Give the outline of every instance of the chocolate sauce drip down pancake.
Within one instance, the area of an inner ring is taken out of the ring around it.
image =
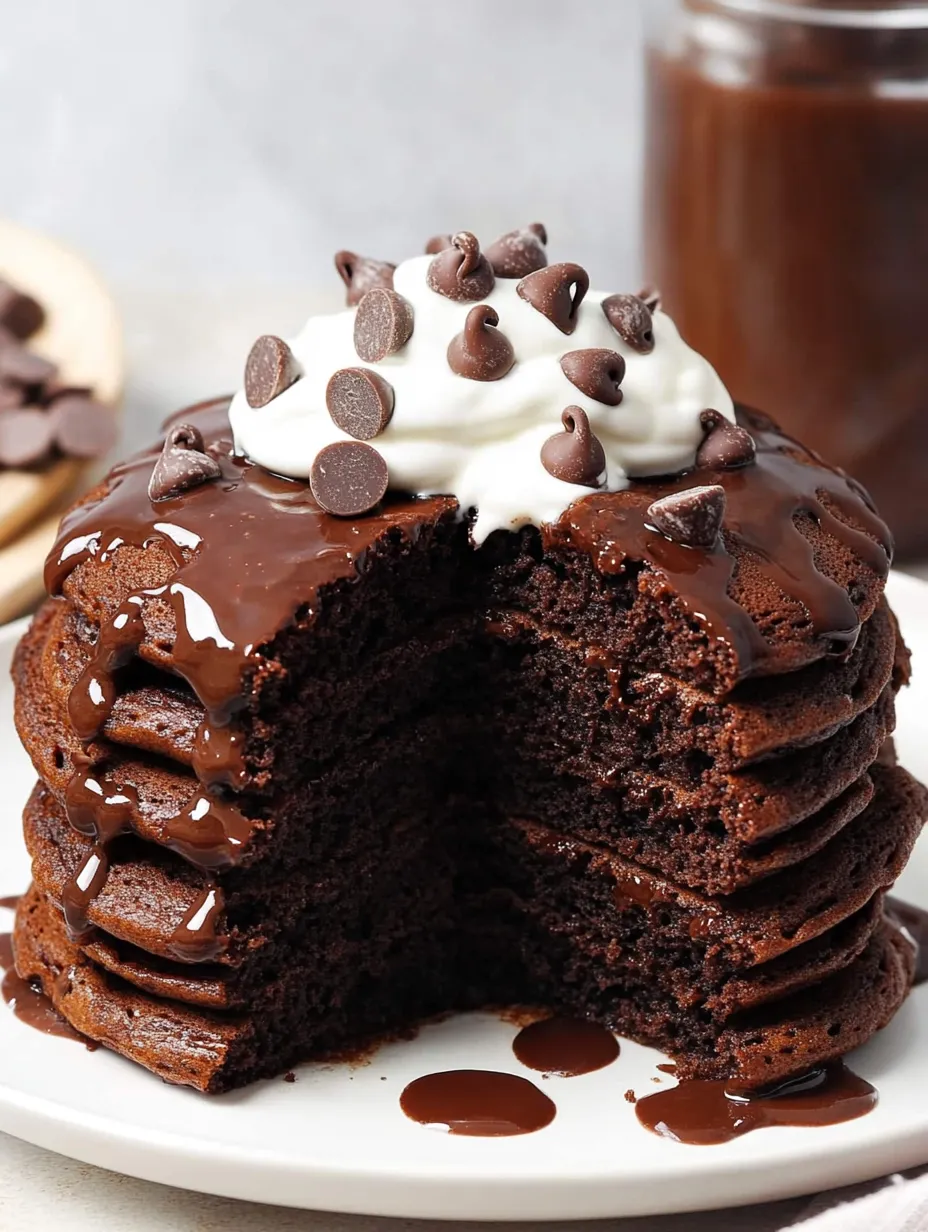
[[[863,490],[750,410],[733,411],[718,378],[682,342],[654,299],[608,312],[579,266],[531,261],[521,275],[485,258],[471,232],[353,294],[354,313],[323,321],[331,351],[266,335],[240,396],[191,408],[170,422],[163,443],[126,461],[66,515],[46,568],[49,597],[17,650],[16,725],[40,779],[23,816],[35,883],[16,913],[17,968],[83,1036],[103,1042],[170,1081],[219,1092],[409,1027],[428,1015],[509,1001],[543,1006],[614,1055],[610,1029],[672,1052],[682,1078],[770,1084],[828,1063],[890,1021],[912,982],[913,948],[883,905],[926,817],[926,791],[883,755],[908,661],[883,593],[891,540]],[[465,365],[453,347],[480,299],[480,318],[505,339],[505,364]],[[650,404],[640,365],[656,363],[714,399],[704,406]],[[510,405],[520,377],[535,362],[549,410]],[[497,445],[504,429],[525,457],[498,487]],[[436,345],[435,392],[420,388],[416,355]],[[440,391],[449,400],[442,421],[429,419]],[[330,388],[333,372],[369,374]]]

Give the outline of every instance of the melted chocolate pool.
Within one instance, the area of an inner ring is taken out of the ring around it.
[[[825,1126],[855,1119],[872,1110],[878,1099],[875,1087],[851,1072],[840,1060],[763,1091],[748,1092],[727,1081],[691,1080],[637,1100],[636,1114],[640,1122],[653,1132],[681,1143],[700,1145],[724,1143],[756,1129],[774,1126]]]
[[[457,1135],[494,1137],[527,1134],[542,1129],[553,1121],[557,1110],[554,1103],[530,1081],[512,1074],[480,1070],[452,1070],[425,1075],[409,1084],[400,1097],[401,1108],[409,1118],[423,1125]]]
[[[613,1033],[603,1026],[586,1020],[561,1017],[553,1017],[532,1023],[521,1030],[513,1041],[513,1053],[527,1067],[537,1071],[565,1076],[577,1076],[609,1066],[618,1056],[621,1049]]]
[[[11,933],[0,934],[0,966],[5,971],[0,988],[4,1000],[13,1010],[16,1016],[27,1025],[44,1033],[74,1040],[86,1044],[89,1050],[94,1050],[99,1046],[79,1033],[62,1017],[58,1014],[46,996],[17,974],[14,965],[14,956]]]

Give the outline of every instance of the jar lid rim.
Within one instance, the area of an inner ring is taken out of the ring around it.
[[[885,8],[885,3],[879,7],[867,8],[836,7],[827,9],[820,4],[805,3],[801,0],[716,0],[720,8],[736,11],[746,15],[806,23],[811,25],[892,30],[928,28],[928,4],[904,5],[900,7]]]

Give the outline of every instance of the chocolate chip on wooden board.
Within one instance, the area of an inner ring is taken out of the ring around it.
[[[0,279],[0,325],[21,341],[29,338],[41,328],[45,321],[45,313],[40,303],[32,297],[16,288],[4,280]]]
[[[115,417],[111,409],[85,395],[77,394],[62,394],[46,412],[52,422],[55,445],[65,456],[82,460],[94,460],[104,457],[114,446],[118,437],[118,429]]]
[[[244,383],[245,395],[248,405],[255,409],[265,406],[296,381],[301,374],[299,366],[287,343],[275,335],[261,335],[252,346],[246,362]]]
[[[338,441],[323,448],[315,458],[310,473],[310,485],[313,496],[322,509],[331,514],[343,517],[357,517],[369,512],[381,501],[387,490],[389,477],[387,465],[379,453],[371,446],[359,441]]]
[[[669,539],[689,547],[711,548],[719,537],[726,505],[725,491],[719,484],[694,487],[670,494],[656,501],[649,506],[647,513],[651,524]]]
[[[57,368],[55,364],[18,343],[0,347],[0,380],[17,382],[26,387],[40,387],[57,376]]]
[[[162,451],[155,464],[149,483],[148,493],[151,501],[156,502],[178,496],[190,489],[220,477],[221,469],[217,460],[205,452],[202,434],[192,425],[180,423],[168,429]]]
[[[326,405],[333,422],[343,431],[358,440],[365,441],[375,438],[384,430],[392,417],[394,406],[394,392],[392,386],[378,373],[369,369],[357,367],[337,370],[329,380],[326,391]]]
[[[36,466],[47,460],[53,447],[54,427],[49,416],[44,410],[34,407],[27,407],[7,411],[0,415],[0,466],[10,469],[19,469]]]

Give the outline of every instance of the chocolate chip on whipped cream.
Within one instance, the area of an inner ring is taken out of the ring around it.
[[[382,433],[390,421],[394,407],[394,390],[378,372],[365,368],[353,367],[339,370],[330,378],[326,391],[326,405],[332,420],[338,428],[355,439],[365,441],[373,439]]]
[[[327,446],[317,455],[310,472],[310,485],[314,498],[325,511],[337,516],[356,517],[367,513],[381,501],[387,490],[389,476],[387,467],[383,459],[373,447],[358,441],[339,441]]]
[[[251,406],[245,390],[235,395],[229,413],[237,452],[273,472],[305,482],[314,470],[321,505],[345,506],[320,486],[334,481],[315,463],[330,444],[376,442],[377,464],[364,453],[334,454],[340,475],[352,461],[373,478],[359,486],[375,495],[385,472],[394,491],[416,495],[448,494],[471,516],[470,537],[479,545],[495,530],[554,523],[571,503],[590,496],[591,490],[619,491],[637,478],[691,471],[708,435],[700,415],[711,407],[732,427],[735,419],[732,400],[710,364],[684,343],[670,318],[658,308],[649,315],[654,347],[644,354],[638,332],[628,342],[609,320],[603,307],[611,292],[591,290],[585,269],[573,263],[550,264],[519,277],[496,276],[476,234],[434,237],[433,251],[372,274],[390,283],[366,288],[371,297],[346,310],[312,316],[298,335],[285,341],[301,376],[261,407]],[[340,266],[356,291],[361,258]],[[569,427],[563,423],[564,407],[578,407]]]
[[[392,288],[395,264],[361,256],[348,250],[340,250],[334,257],[336,268],[346,287],[346,304],[350,307],[356,306],[363,297],[366,292],[376,287]]]
[[[564,262],[541,269],[522,279],[516,286],[518,295],[550,321],[564,334],[572,334],[576,327],[579,308],[589,288],[589,276],[582,267],[574,263]]]
[[[525,227],[508,232],[501,236],[488,247],[485,254],[496,276],[502,278],[521,278],[547,266],[546,246],[548,242],[547,231],[543,224],[535,222]]]
[[[489,306],[484,304],[471,309],[467,316],[464,329],[452,339],[447,352],[448,363],[453,372],[468,379],[479,381],[493,381],[501,379],[511,368],[515,360],[512,344],[498,328],[499,320],[497,312]]]
[[[602,307],[608,321],[625,343],[641,354],[648,354],[653,350],[654,344],[653,324],[651,311],[645,302],[637,296],[625,294],[616,294],[609,297],[603,301]]]
[[[428,267],[427,278],[428,286],[436,293],[451,300],[462,301],[483,300],[493,290],[495,279],[491,266],[481,251],[477,238],[470,232],[463,231],[453,235],[451,247],[443,250],[436,255]]]
[[[246,362],[244,386],[248,404],[255,409],[265,406],[297,380],[300,374],[299,366],[287,344],[276,335],[261,335],[253,345]]]
[[[624,358],[613,350],[601,348],[587,348],[566,353],[561,357],[560,364],[565,376],[583,393],[595,400],[609,406],[616,406],[621,403],[623,395],[620,386],[625,374],[626,366]]]
[[[601,486],[606,472],[606,461],[605,452],[601,443],[592,431],[586,414],[579,406],[570,406],[562,412],[563,431],[549,438],[541,448],[541,461],[546,470],[555,478],[564,482],[594,488]]]

